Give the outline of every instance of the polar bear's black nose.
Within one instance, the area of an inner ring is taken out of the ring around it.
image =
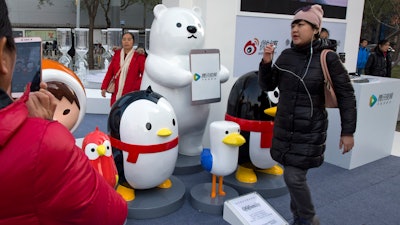
[[[188,26],[187,29],[187,31],[193,34],[197,32],[197,28],[194,26]]]

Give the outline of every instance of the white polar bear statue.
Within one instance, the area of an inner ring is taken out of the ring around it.
[[[186,8],[174,7],[168,8],[162,4],[154,6],[154,19],[151,28],[149,46],[149,51],[145,66],[145,70],[141,85],[141,90],[144,90],[151,86],[152,90],[160,94],[170,102],[174,109],[178,120],[179,140],[179,153],[183,155],[190,156],[200,155],[203,149],[202,141],[210,110],[209,104],[193,105],[191,101],[191,84],[193,79],[193,75],[190,70],[190,63],[189,56],[191,49],[202,49],[204,44],[204,24],[201,18],[201,8],[195,7],[191,10]],[[221,83],[226,82],[229,78],[229,72],[226,67],[222,66],[218,74]]]

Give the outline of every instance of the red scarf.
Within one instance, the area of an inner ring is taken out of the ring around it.
[[[225,120],[235,122],[239,124],[241,130],[251,132],[261,132],[261,140],[260,147],[263,148],[270,148],[272,145],[273,129],[274,123],[275,122],[271,121],[247,120],[231,116],[227,114],[225,116]]]
[[[109,135],[110,140],[112,146],[126,152],[128,152],[128,156],[127,161],[132,163],[136,163],[138,158],[139,154],[144,154],[161,152],[169,150],[177,146],[178,144],[178,137],[168,142],[163,143],[154,145],[136,145],[125,143],[117,139],[112,137]]]

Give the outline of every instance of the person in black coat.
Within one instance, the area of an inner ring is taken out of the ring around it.
[[[371,53],[368,58],[365,68],[365,74],[368,75],[387,77],[391,77],[391,67],[392,60],[390,54],[389,49],[391,49],[389,40],[381,40]]]
[[[264,48],[264,53],[259,69],[259,84],[262,89],[268,91],[278,87],[280,94],[274,126],[271,153],[272,158],[284,166],[284,178],[290,194],[291,200],[290,206],[294,219],[294,224],[320,224],[313,205],[310,191],[306,182],[308,169],[318,167],[323,163],[328,124],[324,93],[324,77],[320,62],[320,56],[323,49],[335,49],[335,45],[327,39],[320,39],[319,34],[321,27],[323,11],[320,5],[313,5],[310,7],[301,9],[295,14],[291,28],[292,43],[291,48],[285,49],[276,61],[272,63],[274,49],[273,45],[269,45]],[[356,102],[354,92],[348,73],[335,52],[328,52],[326,60],[338,101],[338,106],[340,110],[342,130],[339,145],[343,150],[343,154],[348,152],[353,148],[354,142],[353,134],[356,128]]]

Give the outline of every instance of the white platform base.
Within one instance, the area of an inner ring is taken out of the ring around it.
[[[110,110],[110,102],[111,94],[107,93],[105,98],[101,96],[101,92],[100,89],[85,89],[87,98],[87,104],[86,113],[95,114],[109,114]]]
[[[87,78],[87,83],[85,84],[85,88],[87,99],[87,106],[86,113],[95,114],[109,114],[110,108],[110,102],[111,94],[107,93],[105,98],[101,96],[101,92],[100,88],[106,72],[105,70],[90,70],[88,75]]]

